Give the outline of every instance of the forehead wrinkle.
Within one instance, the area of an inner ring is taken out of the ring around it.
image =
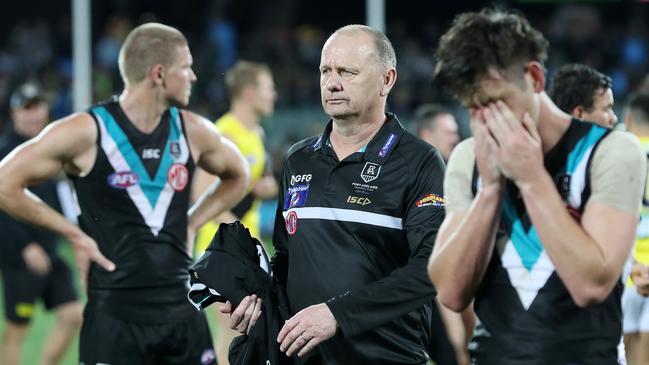
[[[321,55],[321,66],[338,66],[342,65],[348,67],[360,68],[362,64],[369,64],[370,58],[375,57],[374,42],[367,42],[361,43],[363,37],[370,38],[366,34],[360,33],[355,33],[349,34],[343,33],[341,34],[335,34],[326,42]]]

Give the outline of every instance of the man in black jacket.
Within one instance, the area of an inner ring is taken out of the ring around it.
[[[289,150],[284,163],[273,241],[277,252],[273,260],[273,271],[285,286],[293,317],[286,322],[277,338],[281,348],[289,356],[295,354],[308,364],[426,364],[430,332],[430,308],[435,291],[427,277],[425,268],[440,224],[444,217],[442,184],[444,173],[444,163],[439,153],[431,146],[405,131],[395,116],[385,112],[386,99],[396,80],[396,59],[392,46],[383,33],[363,25],[350,25],[339,29],[327,40],[322,51],[320,70],[321,101],[325,112],[332,118],[323,134],[298,143]],[[249,299],[232,311],[231,326],[243,331],[252,316],[253,301]]]
[[[5,364],[18,364],[22,347],[30,321],[35,311],[35,301],[42,300],[47,309],[55,310],[57,314],[57,323],[49,337],[42,354],[42,364],[54,364],[60,361],[81,323],[82,317],[82,307],[78,299],[69,267],[57,254],[57,242],[60,238],[51,232],[36,228],[10,218],[5,212],[0,212],[0,224],[3,240],[0,246],[0,266],[3,281],[6,325],[4,330],[0,363]],[[4,157],[16,147],[27,140],[36,136],[45,126],[48,120],[49,105],[37,84],[29,82],[19,86],[12,95],[10,102],[12,124],[5,133],[0,144],[0,158]],[[53,207],[59,207],[56,179],[51,179],[29,188],[33,193]]]

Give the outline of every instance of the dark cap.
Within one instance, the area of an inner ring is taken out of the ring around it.
[[[39,102],[47,101],[41,87],[37,83],[31,82],[26,82],[15,89],[11,96],[10,101],[10,108],[20,108],[29,107]]]

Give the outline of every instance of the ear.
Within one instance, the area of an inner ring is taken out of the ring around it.
[[[545,72],[545,68],[539,62],[533,61],[529,61],[526,66],[527,73],[531,76],[533,84],[534,92],[538,93],[544,91],[545,91],[546,81]]]
[[[244,86],[240,93],[240,98],[247,101],[250,101],[254,99],[256,92],[256,88],[249,85],[248,86]]]
[[[584,110],[581,106],[575,106],[571,112],[572,115],[579,119],[581,119],[583,118]]]
[[[387,96],[394,85],[396,81],[397,77],[397,72],[395,68],[389,68],[382,76],[382,83],[380,93],[381,96]]]
[[[156,85],[160,84],[160,85],[164,83],[165,73],[165,67],[161,64],[156,64],[150,68],[148,75],[150,80]]]

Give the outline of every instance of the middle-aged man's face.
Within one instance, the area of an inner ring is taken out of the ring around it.
[[[366,114],[381,104],[382,71],[383,67],[379,64],[373,40],[370,35],[363,32],[349,33],[335,34],[329,38],[322,50],[320,68],[320,77],[321,99],[324,111],[335,120],[353,119]]]

